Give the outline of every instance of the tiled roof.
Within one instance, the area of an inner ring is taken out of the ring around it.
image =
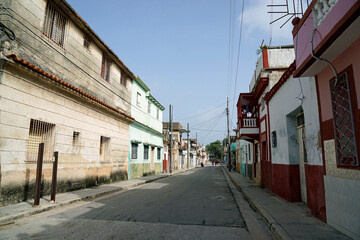
[[[46,77],[54,82],[59,84],[66,88],[76,92],[82,96],[91,100],[101,105],[118,113],[131,120],[135,120],[134,118],[119,110],[102,101],[87,93],[64,81],[50,74],[30,63],[21,58],[18,57],[14,54],[5,55],[10,59],[13,59],[14,61],[19,63],[42,75]]]

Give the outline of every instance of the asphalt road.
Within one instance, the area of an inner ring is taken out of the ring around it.
[[[182,174],[170,177],[146,184],[136,188],[93,201],[34,216],[23,221],[0,232],[0,239],[251,239],[257,238],[248,229],[240,212],[238,206],[220,167],[207,166],[207,167],[195,169]],[[258,224],[258,219],[252,218],[251,222],[256,222],[256,226],[264,227]],[[244,206],[248,211],[252,211],[248,206]]]

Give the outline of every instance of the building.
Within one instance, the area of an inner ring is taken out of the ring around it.
[[[269,146],[271,161],[271,190],[283,198],[289,201],[304,201],[314,213],[318,209],[313,207],[317,204],[316,197],[318,193],[318,182],[311,180],[311,173],[313,169],[322,166],[322,156],[321,145],[319,141],[320,126],[315,82],[313,77],[294,78],[292,75],[296,67],[294,61],[283,74],[279,80],[265,96],[264,99],[267,105],[270,137]]]
[[[182,133],[186,131],[182,127],[182,125],[178,122],[173,122],[172,125],[172,155],[171,169],[175,170],[184,168],[185,158],[185,156],[183,152],[182,143]],[[169,131],[169,122],[163,122],[163,132],[165,132]],[[170,145],[168,145],[167,148],[170,152]],[[164,139],[166,138],[168,139],[169,138],[168,134]],[[170,168],[170,164],[169,162],[169,166]]]
[[[3,12],[13,16],[13,18],[1,13],[0,22],[15,33],[16,40],[11,35],[1,34],[0,79],[0,123],[1,195],[0,206],[26,200],[33,196],[39,143],[45,143],[42,194],[49,194],[54,151],[59,152],[57,191],[62,192],[92,186],[98,184],[127,178],[129,149],[129,128],[134,119],[131,115],[131,93],[133,74],[116,55],[84,21],[65,0],[46,1],[15,0],[2,2]]]
[[[316,89],[320,124],[320,141],[322,152],[322,164],[306,168],[306,181],[313,183],[313,187],[310,191],[311,199],[308,195],[308,202],[313,214],[340,231],[355,239],[360,239],[360,194],[360,165],[359,161],[360,145],[360,113],[359,109],[360,97],[360,2],[359,0],[317,1],[313,0],[301,19],[297,18],[293,19],[293,36],[296,55],[296,69],[293,73],[294,77],[314,77]]]
[[[294,51],[293,46],[279,46],[277,47],[271,47],[262,49],[262,51],[257,62],[255,71],[249,86],[249,93],[240,93],[237,104],[237,114],[238,118],[236,136],[237,141],[241,140],[245,140],[253,144],[251,149],[249,150],[252,164],[251,169],[252,176],[255,181],[270,189],[272,185],[271,172],[271,158],[269,146],[270,139],[268,111],[264,98],[265,94],[274,86],[288,67],[294,60]]]
[[[162,172],[163,146],[162,119],[162,113],[165,108],[150,94],[150,90],[144,82],[138,77],[133,80],[132,89],[131,113],[135,120],[130,127],[130,132],[131,152],[129,160],[129,178],[136,178],[151,174]]]

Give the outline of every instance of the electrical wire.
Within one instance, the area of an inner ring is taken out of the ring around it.
[[[234,99],[235,99],[237,84],[238,73],[240,57],[241,48],[242,32],[244,10],[245,4],[245,0],[243,0],[242,3],[241,21],[240,22],[239,38],[238,49],[237,61],[236,70],[235,80],[234,89]],[[231,118],[232,120],[235,110],[234,112],[235,106],[235,100],[233,103]]]

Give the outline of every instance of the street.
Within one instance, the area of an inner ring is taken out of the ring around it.
[[[233,194],[224,175],[220,166],[207,166],[203,168],[198,168],[181,174],[166,178],[106,197],[56,210],[36,215],[14,225],[9,226],[0,232],[0,239],[265,239],[272,239],[271,233],[243,199],[239,192]],[[237,201],[241,203],[238,209]],[[250,231],[248,226],[251,222]]]

